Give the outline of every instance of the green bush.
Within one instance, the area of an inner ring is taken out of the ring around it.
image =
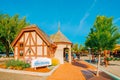
[[[30,64],[28,63],[24,63],[26,64],[22,65],[22,68],[29,68],[30,66]]]
[[[23,62],[25,61],[15,60],[10,60],[6,62],[6,66],[7,68],[11,67],[16,69],[21,68],[23,69],[26,68],[30,67],[30,64]]]
[[[113,60],[113,58],[109,57],[106,59],[109,61]]]
[[[120,58],[117,58],[117,61],[120,61]]]
[[[117,58],[114,59],[117,60]]]
[[[115,58],[113,58],[113,61],[115,61]]]
[[[120,58],[117,60],[120,61]]]
[[[114,56],[113,61],[116,61],[118,59],[115,57]]]

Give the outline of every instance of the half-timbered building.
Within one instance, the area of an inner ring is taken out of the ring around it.
[[[46,34],[39,28],[35,25],[30,25],[32,26],[28,26],[24,28],[23,28],[16,38],[14,40],[12,43],[12,45],[14,48],[14,58],[17,59],[27,60],[28,59],[34,59],[40,57],[50,57],[48,58],[54,57],[58,58],[60,61],[60,63],[64,63],[64,55],[66,50],[69,50],[69,54],[71,55],[71,46],[72,44],[60,31],[59,29],[58,32],[50,37]],[[70,59],[68,60],[71,60],[71,57],[69,56]]]

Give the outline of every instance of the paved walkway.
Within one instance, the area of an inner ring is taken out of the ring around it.
[[[74,62],[71,64],[67,63],[60,65],[56,71],[55,72],[54,71],[52,75],[47,78],[47,80],[114,80],[114,79],[105,73],[104,72],[100,72],[100,76],[98,77],[96,77],[96,68],[93,66],[84,61],[76,61],[78,62]]]
[[[108,66],[106,68],[105,65],[100,65],[100,69],[104,70],[102,71],[107,71],[119,77],[120,77],[120,61],[110,61]],[[89,60],[89,57],[86,56],[85,58],[85,56],[80,58],[83,60]],[[96,64],[95,64],[91,63],[96,66],[98,65]]]
[[[108,62],[110,63],[106,68],[104,65],[99,67],[101,68],[101,69],[105,71],[107,71],[119,77],[120,77],[120,61],[112,61]]]
[[[83,74],[81,73],[83,72],[80,72],[81,69],[68,63],[67,63],[60,65],[58,69],[50,76],[49,77],[47,80],[85,80],[85,78]]]

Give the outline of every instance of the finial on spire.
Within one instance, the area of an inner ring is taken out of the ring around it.
[[[60,22],[58,22],[58,31],[60,31]]]

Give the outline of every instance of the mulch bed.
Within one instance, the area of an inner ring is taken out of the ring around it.
[[[36,67],[36,71],[34,68],[25,68],[24,71],[28,71],[35,72],[43,72],[44,73],[52,71],[48,68],[46,67],[38,67],[37,69]],[[4,64],[0,64],[0,68],[6,69],[6,66]]]
[[[44,72],[42,73],[51,72],[49,71],[51,70],[46,67],[38,67],[37,69],[36,67],[36,71],[34,68],[29,68],[23,69],[26,71],[39,72]]]
[[[4,64],[0,64],[0,68],[6,69],[6,66]]]

